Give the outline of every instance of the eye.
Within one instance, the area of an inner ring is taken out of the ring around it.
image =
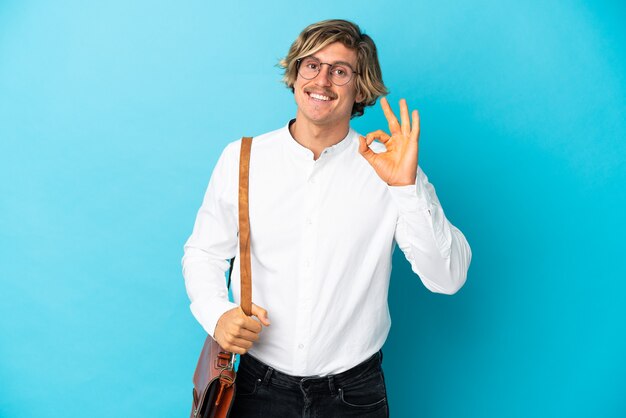
[[[332,74],[337,77],[342,78],[344,78],[349,74],[347,68],[340,66],[334,66],[332,69]]]
[[[319,67],[319,63],[317,60],[308,58],[310,59],[305,59],[302,63],[303,67],[312,70],[317,70]]]

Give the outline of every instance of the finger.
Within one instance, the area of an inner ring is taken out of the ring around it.
[[[388,122],[389,129],[392,135],[400,132],[400,126],[398,121],[395,115],[391,109],[387,99],[383,97],[380,102],[385,116]]]
[[[224,344],[219,345],[226,351],[233,353],[240,354],[244,354],[251,348],[253,344],[251,342],[237,339],[231,339],[232,342],[228,341]]]
[[[254,342],[258,340],[260,335],[259,333],[255,333],[249,330],[242,328],[238,330],[238,332],[233,336],[235,337],[244,340],[252,342]]]
[[[417,110],[413,110],[412,115],[412,123],[410,139],[414,141],[418,141],[419,139],[420,127],[420,121],[419,114]]]
[[[245,354],[245,350],[242,349],[233,345],[226,343],[221,343],[220,341],[219,345],[223,351],[239,354]]]
[[[375,153],[369,148],[369,144],[367,142],[366,137],[360,136],[359,137],[360,144],[359,147],[359,152],[365,159],[369,161],[374,157]]]
[[[226,345],[235,346],[243,348],[249,348],[253,345],[253,341],[239,337],[238,334],[227,334],[224,339],[226,344]],[[228,347],[223,347],[226,348]]]
[[[271,322],[269,320],[267,311],[263,308],[257,305],[253,304],[252,305],[251,313],[259,319],[263,325],[268,326],[269,326]]]
[[[367,134],[366,137],[366,141],[368,145],[369,146],[375,139],[379,139],[383,144],[385,144],[389,141],[390,137],[385,131],[381,130],[377,130]]]
[[[233,346],[248,350],[249,349],[253,346],[253,342],[244,339],[238,338],[234,338],[231,344]]]
[[[401,129],[404,136],[407,137],[410,135],[411,129],[411,125],[409,117],[409,113],[407,103],[405,99],[401,99],[399,103],[400,105],[401,125]]]
[[[250,317],[246,317],[242,328],[246,329],[255,333],[260,333],[262,329],[262,324],[258,321]]]
[[[221,347],[226,351],[232,353],[243,355],[247,353],[247,350],[234,346],[229,346],[225,347]]]

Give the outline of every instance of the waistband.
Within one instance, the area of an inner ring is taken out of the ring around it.
[[[380,370],[382,362],[382,351],[378,351],[368,359],[354,367],[338,374],[323,376],[295,376],[280,372],[248,354],[240,356],[240,360],[239,371],[243,370],[253,375],[264,384],[270,384],[287,388],[300,389],[306,386],[307,391],[335,391],[335,386],[340,387],[350,384],[369,374]]]

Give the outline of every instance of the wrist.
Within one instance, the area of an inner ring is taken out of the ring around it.
[[[406,179],[391,181],[387,182],[388,186],[397,187],[408,186],[417,184],[416,183],[416,176],[412,176],[414,177]]]

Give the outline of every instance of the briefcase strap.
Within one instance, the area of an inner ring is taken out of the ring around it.
[[[251,316],[252,297],[251,276],[250,237],[249,204],[249,171],[252,137],[243,137],[241,144],[239,178],[239,232],[240,254],[240,269],[241,291],[240,304],[242,309],[246,315]]]

